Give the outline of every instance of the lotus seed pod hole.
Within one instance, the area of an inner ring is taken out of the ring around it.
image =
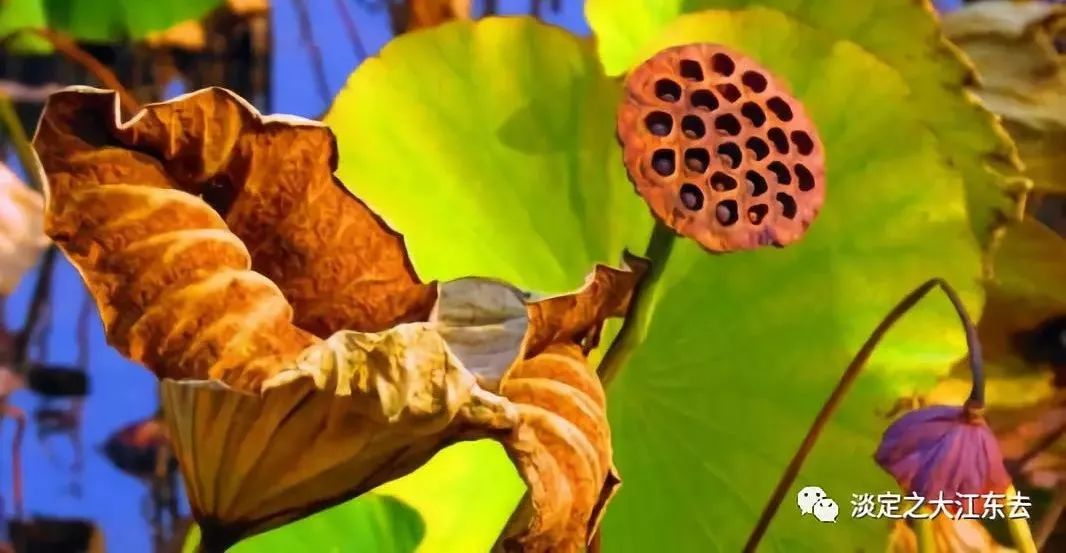
[[[627,78],[624,99],[618,112],[618,134],[628,175],[655,217],[675,232],[693,240],[712,253],[752,249],[767,245],[784,246],[799,240],[809,229],[825,198],[825,153],[817,130],[802,104],[791,94],[786,83],[753,58],[723,46],[711,44],[692,44],[664,49],[632,70]]]

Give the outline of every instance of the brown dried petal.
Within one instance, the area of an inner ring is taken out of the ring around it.
[[[582,551],[594,533],[606,503],[611,497],[619,481],[612,464],[610,433],[605,410],[603,390],[595,373],[586,366],[583,353],[577,344],[554,344],[535,356],[522,362],[507,374],[501,386],[501,394],[515,404],[519,419],[517,428],[503,443],[528,487],[528,492],[518,516],[512,520],[502,545],[506,550],[539,551]]]
[[[819,211],[825,197],[825,154],[816,128],[801,105],[778,79],[752,59],[719,45],[695,44],[665,49],[633,70],[627,80],[625,97],[618,114],[617,133],[623,147],[623,157],[629,176],[655,216],[672,229],[715,252],[751,249],[770,244],[784,246],[801,238]]]
[[[525,359],[506,373],[498,391],[518,408],[518,427],[502,441],[529,490],[507,526],[498,545],[506,550],[539,551],[582,551],[596,532],[606,506],[621,483],[613,466],[609,426],[606,414],[605,393],[595,371],[586,366],[586,353],[595,343],[604,319],[627,313],[634,290],[647,268],[647,260],[627,255],[624,269],[598,266],[579,291],[529,302],[527,306],[529,325],[523,349]]]
[[[166,103],[149,106],[127,123],[119,124],[116,95],[110,92],[75,86],[50,97],[34,142],[48,179],[45,229],[81,272],[100,309],[110,344],[165,378],[218,378],[237,388],[254,389],[259,381],[313,342],[312,333],[325,336],[340,328],[371,331],[427,316],[434,296],[434,287],[420,284],[411,270],[401,239],[334,179],[335,145],[331,131],[317,123],[291,118],[263,118],[241,99],[222,89],[207,89]]]

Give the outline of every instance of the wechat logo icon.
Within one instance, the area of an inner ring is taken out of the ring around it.
[[[839,507],[833,499],[829,498],[822,488],[815,486],[808,486],[801,489],[797,495],[797,503],[802,517],[809,514],[821,522],[835,523],[839,512]]]

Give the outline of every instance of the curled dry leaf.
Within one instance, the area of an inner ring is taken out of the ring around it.
[[[584,546],[618,480],[613,472],[603,390],[584,356],[606,316],[624,313],[644,266],[633,258],[622,270],[598,266],[584,288],[573,294],[537,300],[506,284],[477,277],[424,285],[413,272],[401,238],[334,180],[335,146],[332,134],[323,125],[295,118],[263,117],[229,91],[209,89],[146,108],[127,123],[120,122],[114,93],[74,87],[51,97],[34,141],[48,178],[47,231],[80,271],[100,309],[110,343],[160,376],[165,415],[206,547],[216,549],[343,501],[417,468],[443,447],[458,440],[490,437],[501,441],[531,489],[530,509],[510,541],[525,550],[573,551]]]
[[[819,211],[825,197],[825,155],[818,132],[802,106],[769,71],[750,58],[719,45],[695,44],[666,48],[633,70],[627,80],[625,98],[619,111],[617,128],[629,176],[655,216],[672,229],[715,252],[751,249],[770,244],[785,246],[801,238]]]
[[[340,330],[380,331],[403,321],[424,319],[433,305],[434,287],[420,283],[413,272],[399,236],[334,181],[335,147],[331,131],[313,122],[279,117],[260,118],[249,105],[225,90],[209,89],[174,102],[151,105],[127,123],[118,121],[112,92],[75,88],[51,96],[34,142],[50,184],[45,228],[82,273],[98,304],[110,344],[164,378],[213,378],[235,387],[254,390],[259,382],[314,341]],[[231,339],[239,332],[239,347]]]
[[[1007,0],[997,0],[970,4],[945,16],[943,20],[944,33],[972,59],[980,78],[973,90],[989,110],[1003,117],[1008,130],[1018,145],[1019,152],[1036,186],[1064,190],[1066,183],[1062,176],[1066,172],[1061,153],[1066,143],[1066,56],[1060,51],[1066,38],[1066,5],[1046,2],[1014,2]]]
[[[7,166],[0,162],[0,296],[9,294],[16,288],[22,277],[36,262],[39,255],[48,243],[43,227],[43,210],[44,202],[41,194],[26,186]]]

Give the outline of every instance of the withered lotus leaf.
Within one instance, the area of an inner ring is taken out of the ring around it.
[[[81,273],[101,312],[110,344],[160,377],[169,434],[207,550],[223,550],[237,541],[346,500],[417,468],[443,447],[462,439],[499,439],[530,488],[528,508],[508,536],[510,546],[527,551],[578,551],[586,545],[616,484],[602,386],[584,359],[606,317],[623,313],[645,264],[632,257],[621,270],[599,266],[579,292],[537,300],[505,283],[475,277],[426,285],[414,274],[401,238],[332,177],[337,157],[333,135],[321,124],[296,118],[264,117],[228,90],[207,89],[152,106],[122,123],[114,93],[75,86],[50,97],[34,142],[47,177],[46,231]]]
[[[718,252],[752,249],[771,244],[783,247],[801,238],[821,208],[825,194],[825,154],[818,132],[801,103],[765,68],[747,56],[716,44],[693,44],[665,49],[635,68],[627,79],[625,94],[618,116],[617,131],[629,177],[656,217],[679,234],[693,239],[709,251]]]

